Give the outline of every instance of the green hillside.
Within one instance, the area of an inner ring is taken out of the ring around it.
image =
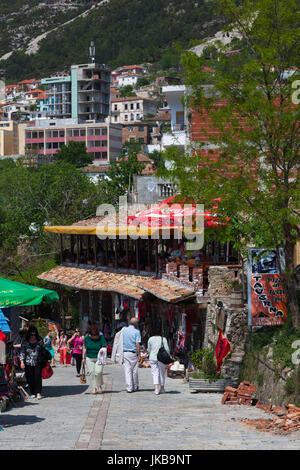
[[[37,53],[27,56],[24,51],[14,52],[8,60],[0,62],[0,68],[5,68],[6,80],[17,80],[33,76],[37,78],[45,76],[54,71],[62,71],[68,69],[70,65],[78,63],[86,63],[88,59],[88,48],[91,40],[94,40],[96,47],[96,61],[114,67],[121,65],[148,62],[160,62],[168,68],[177,58],[172,50],[172,46],[174,42],[187,47],[191,40],[198,40],[214,34],[220,27],[220,21],[216,18],[213,1],[204,0],[111,0],[108,4],[94,9],[85,17],[80,18],[50,34],[40,43],[40,47]]]

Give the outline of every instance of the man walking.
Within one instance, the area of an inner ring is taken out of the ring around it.
[[[138,362],[140,358],[140,351],[141,335],[138,329],[138,319],[132,318],[129,323],[129,326],[122,329],[123,335],[124,366],[126,386],[127,393],[131,393],[138,390]]]

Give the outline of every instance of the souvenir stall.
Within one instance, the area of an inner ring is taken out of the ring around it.
[[[0,278],[0,371],[0,401],[1,411],[5,411],[8,405],[14,405],[16,401],[27,401],[29,397],[23,386],[21,378],[23,374],[18,373],[19,365],[17,352],[11,337],[11,329],[9,325],[8,320],[5,316],[5,311],[11,307],[21,307],[35,305],[40,305],[42,302],[51,303],[59,299],[58,294],[54,291],[24,284],[2,278]]]
[[[197,303],[192,303],[180,302],[176,304],[172,304],[161,300],[149,295],[145,295],[145,299],[136,303],[136,316],[140,321],[139,326],[141,331],[142,343],[142,358],[143,356],[142,367],[148,367],[146,351],[148,339],[151,335],[152,328],[156,326],[160,327],[168,342],[171,354],[180,365],[187,367],[190,354],[196,349],[200,348],[202,339],[204,333],[203,328],[205,323],[203,321],[203,313]]]

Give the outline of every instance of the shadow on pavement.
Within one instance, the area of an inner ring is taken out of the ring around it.
[[[88,389],[88,385],[62,385],[44,386],[43,384],[42,395],[42,396],[47,397],[56,397],[74,395],[82,394]]]
[[[43,421],[46,419],[44,418],[40,418],[36,416],[32,415],[31,416],[21,415],[17,415],[17,416],[1,414],[0,419],[0,426],[3,426],[5,431],[5,428],[10,427],[24,425],[28,425]]]

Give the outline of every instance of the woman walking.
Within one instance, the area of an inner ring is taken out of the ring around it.
[[[80,374],[82,362],[82,358],[84,341],[84,337],[81,333],[79,329],[77,328],[74,333],[72,337],[68,340],[67,344],[68,344],[72,345],[73,349],[72,355],[75,360],[77,373],[77,377],[80,377]]]
[[[54,365],[54,357],[53,340],[51,331],[48,331],[47,335],[44,337],[44,341],[45,349],[48,350],[51,355],[51,367],[55,366]]]
[[[168,354],[170,354],[169,347],[166,338],[161,336],[161,328],[157,327],[154,327],[152,336],[148,339],[147,349],[149,354],[149,358],[155,391],[153,392],[157,395],[161,393],[165,393],[165,377],[167,365],[162,363],[163,362],[158,361],[157,356],[158,352],[162,345],[162,343]]]
[[[30,326],[21,347],[20,356],[21,365],[21,369],[25,369],[25,373],[26,379],[30,389],[31,398],[36,398],[41,399],[42,385],[42,368],[46,365],[42,363],[41,357],[45,348],[43,340],[39,335],[36,326]]]
[[[64,365],[65,367],[67,364],[67,337],[65,334],[64,330],[61,330],[59,333],[58,340],[57,338],[58,351],[60,355],[60,359],[59,363]]]
[[[95,324],[93,324],[89,327],[88,334],[84,339],[83,352],[83,364],[87,364],[87,374],[89,378],[90,385],[89,390],[91,390],[93,394],[102,393],[103,377],[103,363],[101,364],[98,363],[98,354],[101,348],[106,347],[106,341],[103,335],[100,335],[98,326]]]

